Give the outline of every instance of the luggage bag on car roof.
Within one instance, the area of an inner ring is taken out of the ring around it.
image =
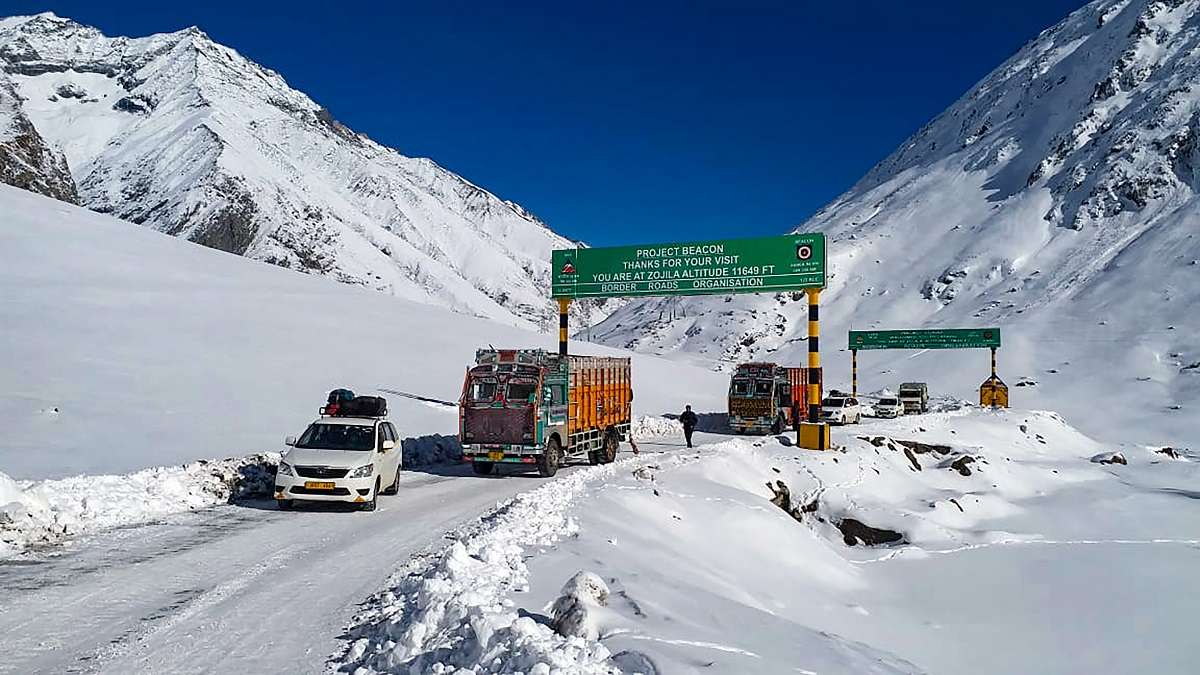
[[[387,403],[385,398],[374,396],[356,396],[352,399],[341,403],[337,414],[341,416],[362,417],[382,417],[387,415]]]

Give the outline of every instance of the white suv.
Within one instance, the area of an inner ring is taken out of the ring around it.
[[[874,416],[881,418],[896,418],[904,414],[904,407],[901,401],[896,397],[881,397],[873,406]]]
[[[323,417],[314,421],[299,438],[288,437],[285,442],[291,448],[284,453],[275,478],[275,497],[281,509],[290,509],[296,501],[336,501],[356,503],[369,512],[375,510],[379,493],[393,494],[397,491],[402,463],[402,449],[394,426],[384,419],[361,417]]]
[[[821,420],[832,424],[856,424],[860,422],[862,414],[860,405],[857,399],[852,397],[828,397],[821,402]]]

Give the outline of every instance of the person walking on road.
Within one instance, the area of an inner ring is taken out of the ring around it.
[[[692,436],[695,428],[698,422],[698,417],[692,410],[691,405],[685,405],[685,411],[678,417],[683,427],[685,437],[688,448],[692,448]]]

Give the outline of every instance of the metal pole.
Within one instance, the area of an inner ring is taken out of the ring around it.
[[[558,298],[559,310],[559,354],[565,357],[568,353],[568,312],[571,301],[571,298]]]
[[[809,422],[819,424],[821,415],[822,374],[819,349],[819,303],[820,289],[816,288],[806,289],[809,311],[808,334],[808,363],[809,375],[808,398],[808,414]],[[819,433],[818,449],[824,450],[824,433]]]
[[[857,398],[857,349],[851,350],[852,358],[852,397]]]
[[[997,378],[997,350],[994,346],[990,349],[991,353],[991,374],[992,378]]]

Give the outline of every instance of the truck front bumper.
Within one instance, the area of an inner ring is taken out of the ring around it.
[[[463,447],[463,462],[482,462],[532,464],[536,462],[538,457],[544,453],[539,446],[507,445],[472,444]]]

